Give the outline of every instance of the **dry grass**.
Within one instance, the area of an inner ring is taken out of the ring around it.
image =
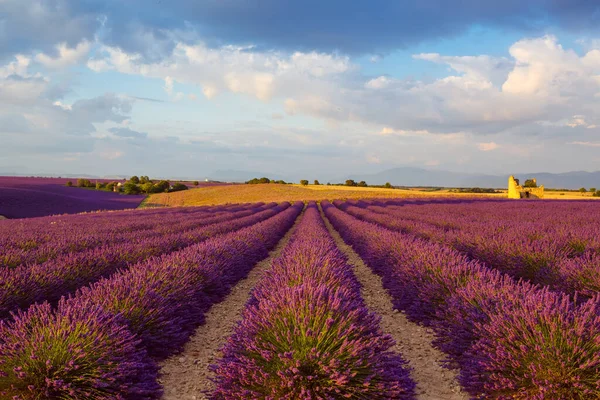
[[[322,185],[318,186],[311,185],[307,186],[274,184],[260,184],[258,185],[232,185],[207,187],[178,192],[151,195],[144,203],[142,207],[171,206],[186,206],[213,205],[235,203],[298,201],[348,199],[387,198],[438,196],[462,196],[473,197],[478,195],[470,194],[455,194],[444,191],[431,192],[414,190],[333,186]],[[500,195],[486,195],[496,197]]]

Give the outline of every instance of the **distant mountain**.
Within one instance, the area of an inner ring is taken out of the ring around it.
[[[409,167],[399,167],[373,174],[355,175],[339,180],[342,182],[346,179],[363,180],[370,184],[383,184],[387,182],[397,186],[424,186],[506,188],[509,174],[503,175],[495,175],[460,173],[447,171],[431,170]],[[600,171],[592,172],[578,171],[554,174],[544,172],[528,173],[513,173],[514,176],[523,182],[529,178],[536,178],[539,184],[549,188],[556,188],[577,189],[583,187],[588,188],[593,187],[600,188]]]

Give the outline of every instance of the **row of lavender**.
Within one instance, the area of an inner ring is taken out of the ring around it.
[[[517,399],[583,399],[600,397],[600,296],[579,305],[574,303],[567,294],[554,292],[510,277],[483,265],[444,245],[387,229],[355,218],[327,202],[322,202],[325,214],[347,242],[352,245],[371,268],[382,277],[386,288],[394,298],[394,306],[405,311],[410,318],[434,328],[437,334],[437,345],[448,354],[450,364],[461,367],[460,380],[462,384],[475,398]]]
[[[491,204],[487,202],[472,203],[474,217],[469,217],[466,209],[462,206],[439,205],[411,207],[380,206],[373,202],[349,203],[338,202],[337,205],[355,217],[398,231],[405,232],[451,246],[469,257],[517,278],[521,278],[573,295],[578,294],[579,301],[586,300],[596,295],[600,289],[600,215],[597,204],[583,203],[572,204],[554,203],[536,203],[536,209],[532,209],[532,202],[517,206],[513,203]],[[520,221],[515,215],[530,215],[525,221]]]
[[[223,298],[237,281],[245,276],[255,263],[264,258],[291,226],[304,206],[301,202],[291,206],[287,203],[270,210],[276,215],[238,231],[223,235],[159,258],[153,258],[80,290],[72,297],[62,299],[55,310],[47,303],[33,306],[25,312],[19,312],[11,322],[0,322],[0,397],[20,399],[58,398],[65,399],[150,399],[160,397],[156,361],[178,350],[202,320],[205,312],[213,303]]]
[[[105,213],[101,215],[95,214],[61,217],[52,217],[12,221],[3,221],[0,225],[0,267],[14,267],[22,264],[41,263],[64,254],[82,251],[110,243],[116,243],[144,237],[156,236],[193,229],[200,223],[205,225],[217,222],[221,219],[210,220],[213,218],[227,216],[234,212],[250,211],[263,205],[263,202],[250,205],[233,207],[213,207],[196,210],[188,208],[161,211],[153,210],[133,212]]]
[[[390,336],[383,334],[379,326],[379,318],[367,310],[360,295],[360,287],[350,267],[330,236],[315,204],[310,203],[291,240],[254,290],[240,323],[224,349],[224,356],[215,367],[218,386],[212,398],[219,399],[329,399],[338,398],[405,399],[414,398],[414,386],[405,363],[400,356],[390,351],[393,341]]]
[[[77,253],[69,253],[44,263],[32,265],[24,265],[14,268],[0,268],[0,319],[7,318],[15,309],[23,309],[36,302],[45,301],[53,302],[79,288],[111,274],[120,269],[126,269],[151,257],[169,253],[203,241],[218,235],[230,232],[249,226],[273,216],[280,211],[280,207],[273,203],[252,210],[231,213],[220,217],[220,221],[203,226],[202,220],[192,223],[196,228],[181,232],[174,232],[167,235],[146,237],[119,243],[111,243]]]

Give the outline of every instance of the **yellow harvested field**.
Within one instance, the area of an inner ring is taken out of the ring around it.
[[[472,197],[476,196],[501,197],[506,195],[496,195],[458,194],[445,191],[427,191],[403,189],[368,188],[339,186],[313,185],[304,186],[298,185],[272,184],[260,184],[254,185],[241,184],[237,185],[230,185],[206,187],[171,193],[152,194],[141,207],[214,205],[232,203],[271,202],[349,199],[386,198],[439,196],[461,196]]]

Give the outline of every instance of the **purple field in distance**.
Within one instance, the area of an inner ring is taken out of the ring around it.
[[[26,177],[6,177],[0,176],[0,215],[10,219],[38,217],[59,214],[69,214],[101,210],[120,210],[136,208],[146,196],[140,195],[124,195],[112,192],[100,191],[65,186],[68,180],[76,184],[77,178],[48,178]],[[112,180],[99,179],[98,181],[107,182]]]

